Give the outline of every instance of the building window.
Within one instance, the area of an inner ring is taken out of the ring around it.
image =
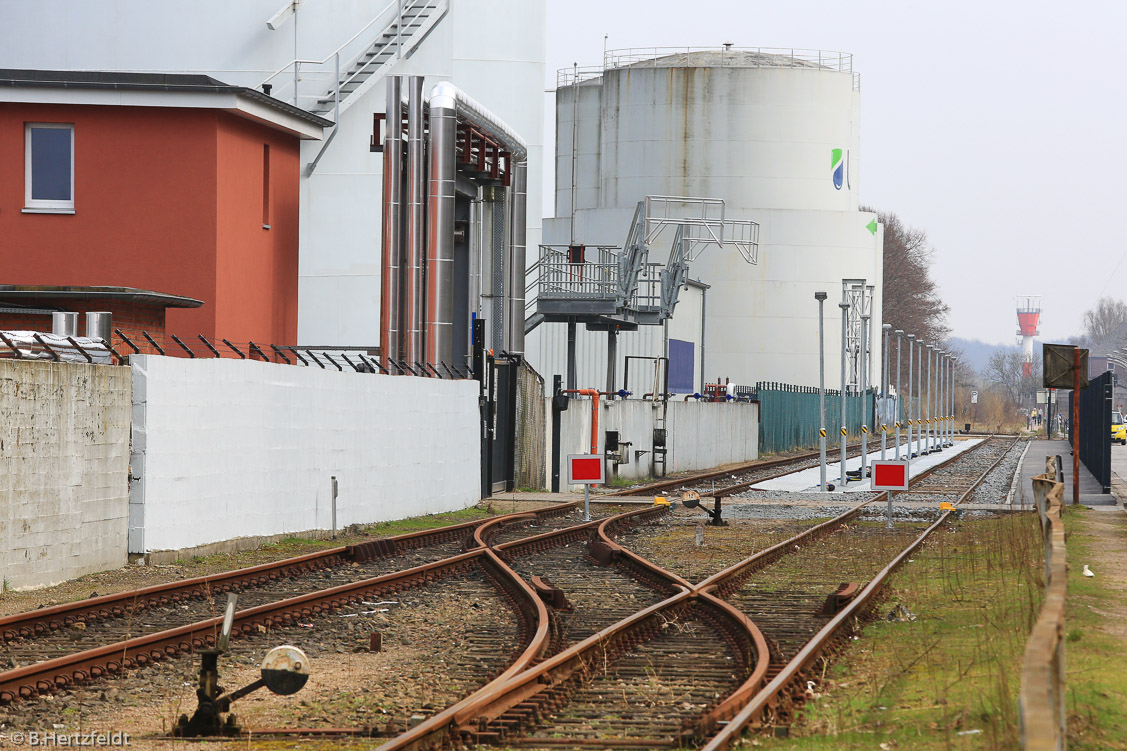
[[[25,212],[73,213],[74,209],[74,124],[30,123],[25,126]]]

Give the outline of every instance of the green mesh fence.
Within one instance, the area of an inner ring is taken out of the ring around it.
[[[756,387],[756,397],[760,404],[759,440],[761,453],[776,453],[817,446],[819,437],[819,393],[817,388],[770,382],[759,382]],[[862,414],[869,416],[864,422],[869,426],[871,440],[880,441],[879,426],[874,426],[875,392],[870,389],[863,398],[859,395],[846,395],[847,428],[850,437],[861,436]],[[826,389],[826,410],[827,444],[833,446],[840,438],[841,395],[839,391]],[[894,434],[890,425],[890,436]]]

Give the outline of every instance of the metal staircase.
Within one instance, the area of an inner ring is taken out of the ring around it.
[[[757,264],[758,224],[751,221],[726,219],[723,199],[669,196],[647,196],[638,204],[622,250],[609,246],[540,246],[540,258],[526,273],[526,334],[544,322],[583,321],[589,329],[610,326],[632,329],[640,325],[658,325],[672,316],[690,264],[709,246],[736,249],[748,264]],[[672,244],[666,264],[649,262],[649,252],[666,230],[673,230]],[[594,251],[595,257],[588,262],[587,256]]]
[[[448,0],[404,0],[401,11],[367,50],[360,55],[337,80],[337,85],[319,98],[310,110],[316,114],[326,115],[333,112],[338,96],[340,101],[338,113],[344,111],[386,74],[395,61],[409,54],[445,14],[448,8]]]
[[[409,55],[448,11],[450,0],[393,0],[348,40],[322,60],[293,60],[264,80],[260,86],[269,85],[275,98],[287,101],[310,112],[331,118],[335,120],[387,74],[396,61]]]

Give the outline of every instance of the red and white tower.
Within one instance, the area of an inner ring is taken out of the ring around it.
[[[1017,304],[1018,331],[1016,333],[1020,337],[1022,350],[1022,370],[1023,376],[1033,376],[1033,337],[1039,335],[1038,327],[1041,310],[1038,296],[1023,296],[1016,298]]]

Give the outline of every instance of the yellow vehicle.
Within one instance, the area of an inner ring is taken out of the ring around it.
[[[1111,421],[1111,441],[1118,442],[1123,445],[1127,445],[1127,424],[1124,423],[1123,415],[1118,411],[1113,411]]]

